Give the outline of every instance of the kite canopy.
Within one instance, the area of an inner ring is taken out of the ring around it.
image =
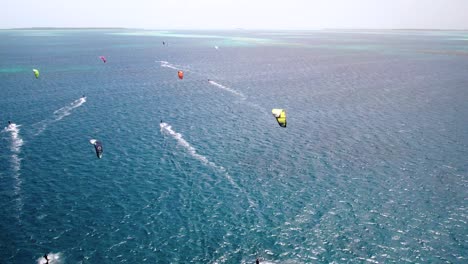
[[[105,63],[106,63],[106,58],[103,56],[98,57]]]
[[[183,79],[184,75],[183,71],[178,71],[178,75],[179,79]]]
[[[103,152],[102,143],[99,141],[95,139],[91,139],[90,142],[93,146],[94,145],[97,157],[100,159],[102,158]]]
[[[38,77],[39,79],[39,71],[37,69],[33,69],[33,72],[37,80]]]
[[[276,119],[278,123],[281,127],[286,127],[287,124],[286,119],[286,113],[284,109],[272,109],[272,113],[273,115]]]

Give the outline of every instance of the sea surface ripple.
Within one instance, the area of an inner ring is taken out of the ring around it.
[[[2,122],[0,158],[0,258],[2,263],[43,263],[46,252],[57,263],[253,263],[257,257],[267,263],[466,263],[468,254],[468,172],[468,105],[466,41],[456,38],[460,32],[341,31],[267,32],[156,32],[132,30],[35,31],[1,30],[0,35],[0,88],[3,93],[0,108]],[[287,110],[288,128],[280,128],[271,113],[273,107]],[[97,159],[89,140],[93,138],[101,140],[104,150],[103,159]],[[40,79],[34,78],[31,68],[40,69]],[[177,70],[185,71],[183,80],[177,77]],[[98,56],[107,56],[104,64]]]

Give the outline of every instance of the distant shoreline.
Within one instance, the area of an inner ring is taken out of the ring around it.
[[[5,30],[120,30],[129,29],[131,28],[115,27],[30,27],[28,28],[8,28]]]
[[[361,30],[378,31],[468,31],[468,29],[426,29],[420,28],[422,29],[414,28],[403,28],[387,29],[367,28],[325,28],[322,30],[330,30],[349,31]]]
[[[468,31],[468,29],[435,29],[401,28],[394,28],[396,29],[384,28],[380,29],[376,28],[333,28],[311,29],[246,29],[242,28],[226,29],[168,29],[136,28],[114,27],[29,27],[25,28],[0,28],[0,30],[161,30],[184,31],[210,31],[214,30],[231,31],[315,31],[319,30],[354,31],[358,30],[377,31]]]

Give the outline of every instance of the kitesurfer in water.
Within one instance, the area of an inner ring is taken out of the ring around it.
[[[46,262],[46,264],[49,264],[49,260],[47,255],[46,253],[43,257],[45,258]]]
[[[258,258],[256,260],[256,264],[259,264],[260,262]]]
[[[11,121],[8,121],[8,124],[11,125]]]

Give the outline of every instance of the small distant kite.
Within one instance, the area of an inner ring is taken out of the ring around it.
[[[37,79],[38,79],[40,74],[38,70],[36,69],[34,69],[32,70],[36,78]]]

